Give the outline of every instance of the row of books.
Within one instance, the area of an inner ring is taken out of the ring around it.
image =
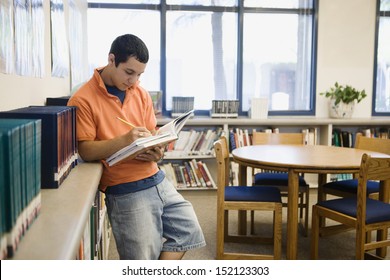
[[[333,129],[332,134],[332,145],[336,146],[347,147],[354,147],[355,145],[355,141],[357,133],[361,134],[366,137],[378,138],[389,139],[390,137],[390,128],[378,127],[380,128],[373,128],[359,129],[361,130],[351,132],[351,131],[339,129],[337,128]]]
[[[333,146],[344,147],[354,147],[355,144],[356,134],[351,132],[338,129],[333,129],[332,134],[332,144]]]
[[[167,179],[171,181],[177,189],[190,188],[216,188],[215,182],[206,163],[202,161],[198,161],[195,159],[190,160],[182,162],[181,164],[169,162],[169,163],[162,164],[158,167],[166,174]]]
[[[184,113],[194,109],[194,97],[189,97],[173,96],[172,99],[172,106],[171,115],[172,117],[176,117]]]
[[[64,106],[31,106],[13,110],[0,112],[0,119],[38,119],[42,121],[42,132],[41,179],[41,188],[58,188],[74,166],[77,165],[78,160],[76,134],[76,108]]]
[[[378,127],[376,128],[369,128],[360,130],[359,132],[361,132],[364,136],[369,137],[381,138],[385,139],[389,139],[390,137],[390,128],[382,127]]]
[[[332,132],[332,145],[342,147],[354,147],[356,140],[356,135],[361,134],[366,137],[371,137],[389,139],[390,129],[386,128],[370,128],[358,130],[353,132],[345,130],[335,128]],[[353,178],[353,174],[332,174],[330,180],[332,181],[347,180]]]
[[[342,147],[354,147],[355,145],[356,133],[353,133],[339,129],[333,129],[332,134],[332,144],[333,146]],[[330,174],[330,181],[336,181],[347,180],[352,179],[353,175],[351,174]]]
[[[104,255],[106,254],[105,249],[107,246],[107,237],[103,237],[104,231],[107,226],[108,219],[104,216],[106,215],[105,202],[105,194],[97,190],[94,201],[90,210],[89,218],[86,222],[85,228],[79,244],[79,249],[75,258],[75,259],[80,260],[88,260],[103,259]]]
[[[4,259],[12,257],[18,246],[19,242],[38,215],[41,207],[41,136],[42,122],[38,120],[14,119],[0,119],[0,215],[1,219],[0,224],[0,259]]]
[[[333,129],[332,134],[332,145],[336,146],[347,147],[354,147],[355,145],[356,136],[357,134],[361,134],[366,137],[375,138],[389,139],[390,137],[390,128],[386,128],[380,127],[382,128],[373,128],[359,129],[361,130],[351,132],[351,131],[339,129],[337,128]]]
[[[229,148],[230,152],[237,148],[245,146],[249,146],[252,145],[252,133],[250,133],[248,129],[235,128],[231,128],[229,131]]]
[[[238,117],[239,101],[240,100],[212,100],[212,102],[211,117],[216,118],[234,118]]]
[[[213,155],[213,144],[224,132],[222,128],[217,128],[216,130],[210,129],[199,131],[193,129],[189,130],[182,130],[179,134],[179,138],[175,142],[171,142],[167,147],[165,154],[165,156],[172,157],[176,157],[190,155]]]

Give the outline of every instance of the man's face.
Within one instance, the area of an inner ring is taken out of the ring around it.
[[[110,57],[110,62],[113,69],[112,81],[117,88],[121,90],[125,90],[135,84],[139,79],[139,78],[146,68],[146,64],[139,62],[135,57],[130,57],[125,63],[120,63],[116,68],[115,66],[114,56],[111,61]]]

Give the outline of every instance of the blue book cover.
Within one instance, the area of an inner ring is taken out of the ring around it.
[[[41,139],[42,143],[41,156],[41,188],[58,188],[69,172],[74,166],[77,159],[77,146],[75,138],[75,108],[66,106],[31,106],[8,111],[0,112],[0,118],[29,119],[38,119],[42,121],[41,132]]]
[[[237,145],[236,147],[235,138],[234,132],[235,131],[231,130],[229,132],[229,140],[230,152],[232,152],[235,148],[236,150]]]

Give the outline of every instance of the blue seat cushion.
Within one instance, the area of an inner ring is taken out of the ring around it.
[[[323,188],[338,190],[339,190],[354,194],[357,194],[358,183],[358,179],[348,179],[350,180],[345,180],[330,182],[323,185]],[[367,194],[375,193],[379,192],[379,183],[375,181],[367,181]]]
[[[366,224],[369,224],[386,221],[390,221],[390,204],[385,203],[381,201],[367,198],[366,209]],[[356,218],[357,214],[357,197],[350,197],[346,198],[322,201],[317,204],[324,207],[347,215]]]
[[[259,187],[237,186],[229,186],[225,188],[225,201],[240,201],[275,202],[281,202],[281,197],[280,190],[274,187],[265,186]]]
[[[286,173],[277,173],[263,172],[259,172],[261,173],[256,173],[254,177],[254,184],[257,185],[280,186],[287,186],[288,184],[288,174]],[[299,176],[299,186],[308,186],[308,185],[305,180],[302,176]]]

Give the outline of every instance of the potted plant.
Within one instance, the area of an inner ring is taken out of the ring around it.
[[[349,85],[340,85],[337,81],[334,87],[332,87],[327,91],[319,93],[330,99],[329,104],[329,109],[330,117],[335,118],[349,118],[352,116],[355,104],[358,103],[366,97],[367,95],[364,90],[360,91]]]

